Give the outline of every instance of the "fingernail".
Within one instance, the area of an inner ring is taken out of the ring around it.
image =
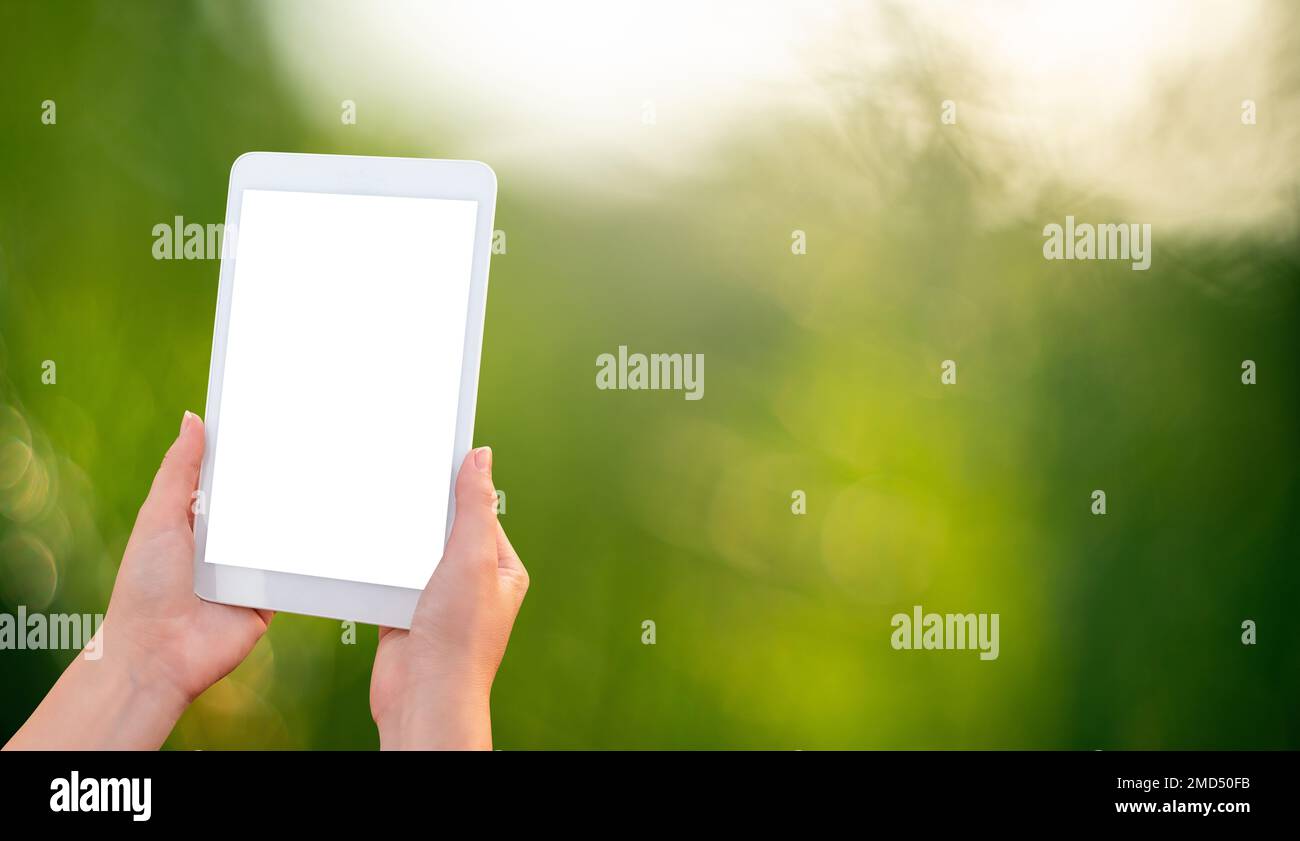
[[[489,472],[492,464],[492,451],[490,447],[481,447],[475,450],[474,459],[475,466],[482,472]]]
[[[182,434],[191,423],[193,419],[197,419],[197,415],[187,410],[184,414],[180,428]]]

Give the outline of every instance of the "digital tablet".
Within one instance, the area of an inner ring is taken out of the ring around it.
[[[480,162],[254,152],[239,157],[231,171],[206,411],[206,446],[195,503],[195,593],[208,601],[408,628],[419,596],[441,557],[453,518],[455,474],[472,441],[496,189],[495,173]]]

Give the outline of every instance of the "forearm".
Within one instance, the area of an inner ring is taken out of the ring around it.
[[[84,655],[77,655],[32,715],[5,746],[5,750],[151,750],[160,748],[189,702],[166,683],[151,675],[145,664],[134,661],[120,650],[96,660],[87,660]]]

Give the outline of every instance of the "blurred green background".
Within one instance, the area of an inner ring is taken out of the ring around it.
[[[1203,5],[901,4],[599,6],[21,2],[0,5],[0,610],[102,612],[138,506],[185,409],[204,409],[218,263],[152,259],[154,224],[222,221],[230,163],[249,150],[485,159],[497,170],[507,253],[493,257],[475,441],[493,445],[506,526],[533,579],[493,693],[494,737],[499,748],[828,747],[1076,748],[1300,748],[1300,492],[1295,461],[1300,450],[1300,224],[1300,11],[1286,2]],[[193,705],[167,742],[171,748],[374,748],[367,696],[375,629],[344,646],[339,623],[282,614],[250,659]],[[938,612],[999,612],[1002,656],[892,651],[889,617],[916,604]],[[1070,214],[1082,221],[1152,223],[1153,267],[1043,260],[1041,228]],[[595,358],[623,343],[635,351],[704,353],[706,396],[596,390]],[[0,739],[21,725],[73,653],[1,651]],[[958,384],[940,385],[942,360],[958,362]],[[1092,490],[1108,492],[1108,514],[1091,515]],[[1241,384],[1243,359],[1258,363],[1258,385]],[[1241,644],[1244,619],[1258,622],[1258,645]],[[357,103],[356,126],[339,120],[343,99]],[[657,622],[657,645],[640,643],[645,619]],[[791,253],[792,231],[807,232],[807,254]],[[807,492],[807,514],[791,513],[792,491]],[[57,362],[57,384],[41,384],[43,361]],[[41,123],[43,101],[56,102],[57,123]],[[1243,99],[1256,103],[1257,122],[1243,124]],[[956,124],[941,121],[943,100],[956,104]]]

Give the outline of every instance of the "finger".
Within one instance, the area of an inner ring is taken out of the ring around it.
[[[204,448],[204,425],[197,415],[187,411],[184,415],[178,436],[167,452],[153,482],[148,496],[141,508],[138,522],[149,528],[190,527],[193,495],[197,485]]]
[[[455,494],[456,511],[451,534],[443,560],[455,564],[465,563],[486,565],[497,560],[496,534],[498,526],[495,512],[496,502],[495,491],[491,477],[492,451],[487,447],[480,447],[467,454],[456,479]]]

